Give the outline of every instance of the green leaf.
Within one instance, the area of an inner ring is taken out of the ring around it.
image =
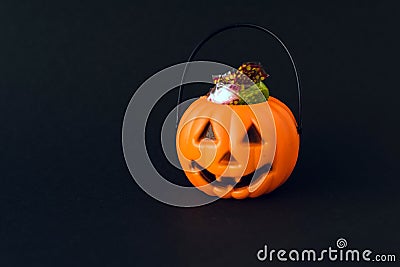
[[[269,91],[265,84],[263,82],[259,82],[259,83],[253,85],[247,88],[239,90],[239,94],[240,98],[238,104],[237,102],[238,105],[255,104],[264,102],[268,99],[269,95]]]

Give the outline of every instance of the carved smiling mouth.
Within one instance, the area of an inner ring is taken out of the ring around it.
[[[195,161],[192,161],[191,164],[192,169],[198,169],[203,179],[210,183],[214,182],[215,186],[228,187],[226,186],[231,185],[235,188],[240,188],[244,187],[249,186],[256,171],[258,176],[253,182],[253,183],[258,182],[261,177],[270,170],[272,170],[272,168],[271,164],[266,164],[261,167],[255,171],[252,172],[247,175],[241,177],[240,181],[239,182],[235,184],[235,179],[232,177],[221,177],[220,180],[222,181],[216,181],[216,175],[210,172],[206,169],[204,168]]]

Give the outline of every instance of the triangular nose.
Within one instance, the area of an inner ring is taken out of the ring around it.
[[[228,165],[229,163],[232,164],[236,164],[237,162],[237,161],[230,152],[228,152],[224,154],[221,158],[219,162],[221,164]]]

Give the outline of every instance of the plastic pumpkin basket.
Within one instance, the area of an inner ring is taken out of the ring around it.
[[[255,104],[241,105],[222,105],[208,101],[204,95],[190,105],[179,120],[180,115],[178,110],[177,121],[176,147],[179,160],[189,181],[199,189],[208,195],[239,199],[257,197],[272,191],[284,183],[292,173],[297,161],[300,143],[300,136],[302,127],[300,82],[294,61],[289,51],[280,39],[269,30],[257,25],[249,24],[234,24],[220,29],[209,35],[196,46],[189,58],[188,62],[192,61],[196,54],[205,43],[217,34],[233,28],[250,28],[258,30],[271,36],[279,42],[289,57],[296,77],[298,96],[298,124],[291,111],[285,104],[276,98],[269,96],[267,101]],[[181,87],[179,93],[178,106],[182,101]]]

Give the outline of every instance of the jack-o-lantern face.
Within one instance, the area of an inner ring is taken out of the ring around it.
[[[188,108],[180,121],[177,132],[177,151],[180,162],[191,183],[207,194],[227,198],[231,197],[239,199],[249,197],[255,197],[270,192],[285,182],[294,168],[297,158],[299,146],[299,138],[294,117],[287,106],[275,98],[269,97],[268,102],[249,105],[221,105],[207,101],[205,97],[201,97]]]

